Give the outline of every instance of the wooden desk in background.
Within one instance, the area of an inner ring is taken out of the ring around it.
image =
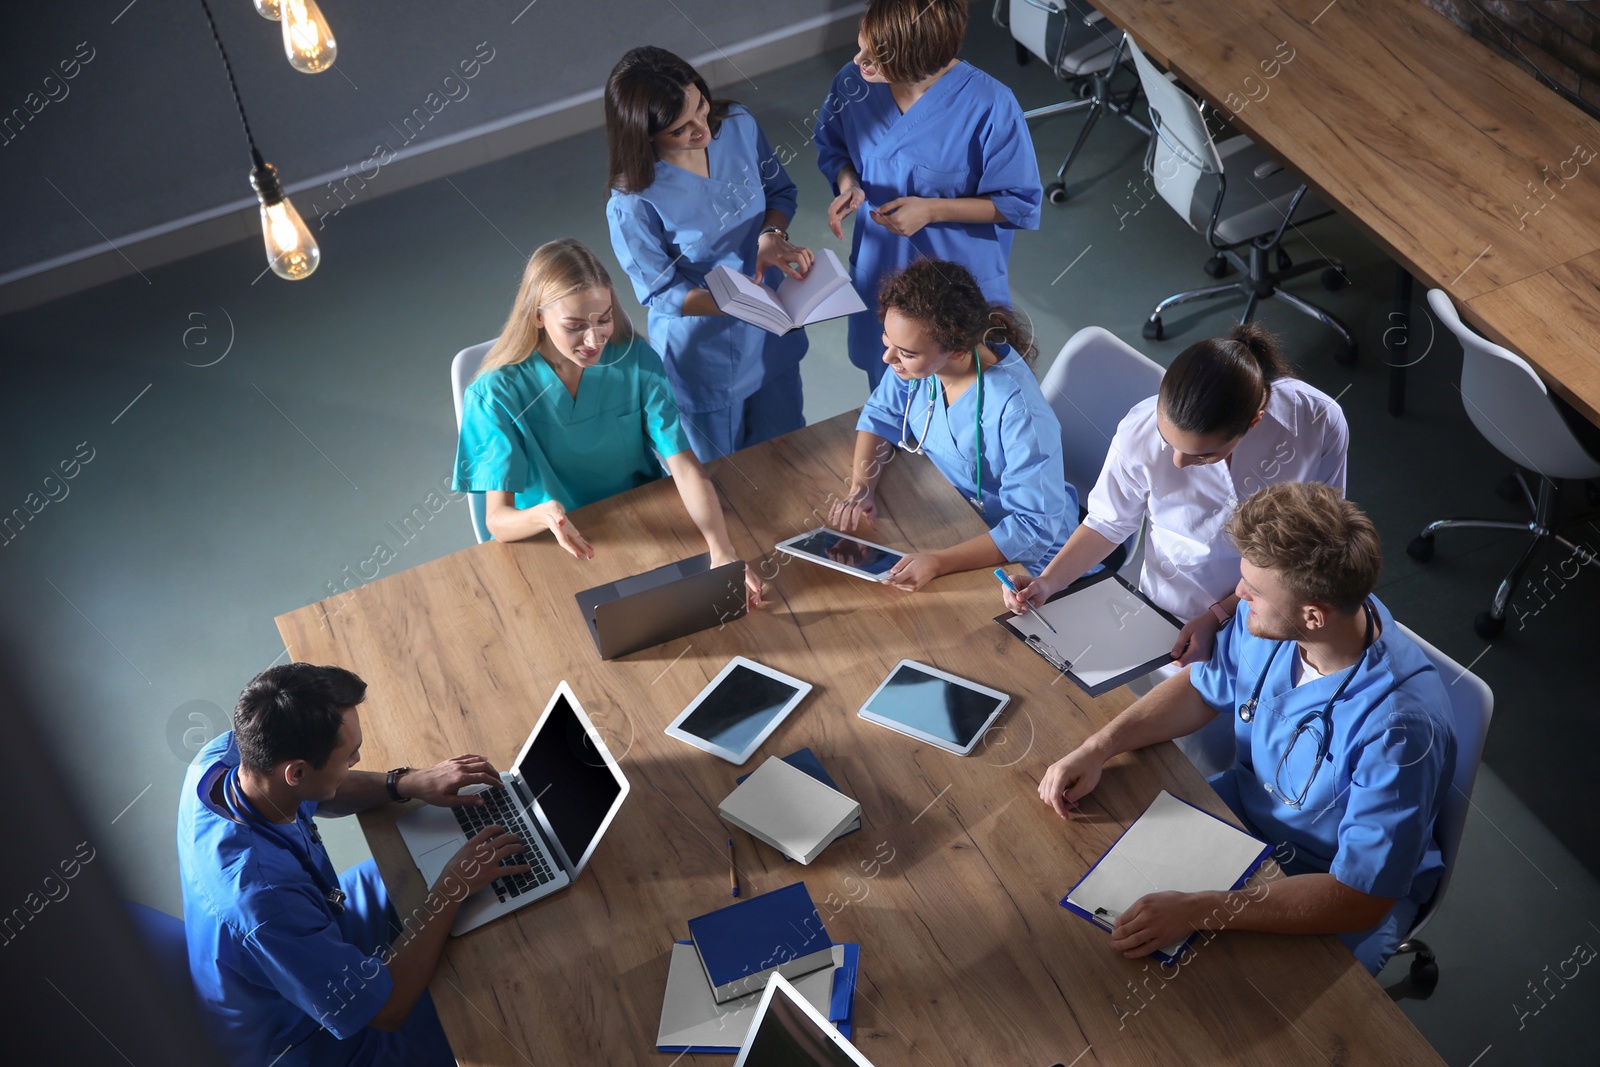
[[[770,605],[740,621],[613,662],[600,661],[572,600],[575,591],[697,553],[704,547],[666,480],[577,511],[573,521],[598,547],[593,562],[576,562],[550,540],[476,546],[277,619],[292,658],[347,666],[371,683],[363,714],[365,767],[380,768],[480,751],[505,766],[559,680],[567,680],[620,759],[633,790],[588,867],[571,887],[452,943],[430,989],[462,1064],[663,1065],[680,1061],[653,1048],[671,948],[691,917],[729,904],[727,830],[716,813],[740,769],[665,736],[661,730],[734,654],[744,654],[817,686],[750,764],[809,745],[863,810],[864,827],[803,867],[735,831],[741,882],[748,896],[804,879],[833,939],[862,943],[854,1042],[880,1067],[915,1064],[1214,1064],[1441,1063],[1430,1047],[1336,938],[1223,933],[1173,973],[1111,953],[1106,935],[1056,902],[1163,788],[1224,816],[1227,810],[1175,748],[1166,744],[1115,760],[1078,821],[1064,823],[1035,796],[1041,770],[1128,704],[1126,690],[1091,701],[989,620],[1001,609],[997,583],[986,571],[943,578],[913,596],[770,553],[778,539],[813,528],[849,471],[854,412],[710,465],[728,505],[730,532],[744,557],[772,573]],[[915,658],[1015,695],[1009,708],[973,755],[962,758],[860,720],[855,710],[899,658]],[[875,538],[897,547],[931,549],[979,532],[979,519],[925,458],[900,454],[885,468]],[[363,828],[402,915],[422,901],[424,886],[393,826],[399,806],[362,815]],[[726,1057],[697,1056],[687,1061],[726,1065]]]
[[[1301,176],[1411,275],[1447,292],[1470,323],[1535,366],[1549,385],[1593,422],[1600,419],[1600,124],[1418,0],[1091,0],[1101,11],[1193,91],[1235,117],[1232,123]],[[1429,337],[1414,328],[1396,363],[1423,358]],[[1266,78],[1261,62],[1277,60],[1280,41],[1293,46],[1294,56]]]

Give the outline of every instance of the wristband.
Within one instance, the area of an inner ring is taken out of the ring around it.
[[[787,230],[774,226],[769,226],[762,229],[757,238],[771,234],[775,234],[787,241],[789,237]]]
[[[405,802],[408,798],[403,797],[398,790],[398,783],[400,778],[411,771],[411,767],[400,767],[388,771],[386,777],[386,789],[393,802]]]
[[[1219,623],[1219,628],[1228,624],[1231,620],[1232,616],[1225,613],[1219,602],[1210,605],[1209,610]]]

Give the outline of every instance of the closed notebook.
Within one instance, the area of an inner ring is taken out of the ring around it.
[[[803,882],[798,882],[689,920],[689,932],[718,1004],[762,989],[773,971],[790,980],[830,965],[832,942]]]
[[[832,789],[838,790],[838,786],[810,747],[803,747],[780,758],[786,763],[802,771]],[[840,832],[840,837],[859,831],[862,825],[859,815]],[[736,784],[741,784],[751,776],[747,773],[736,778]]]
[[[691,942],[685,941],[674,945],[657,1037],[658,1052],[737,1053],[754,1019],[762,996],[759,990],[722,1004],[717,1004]],[[832,965],[797,978],[792,983],[801,996],[842,1029],[849,1025],[853,1012],[853,994],[859,958],[859,945],[834,944],[831,951]]]
[[[781,759],[771,756],[718,806],[722,819],[749,832],[800,863],[808,863],[860,817],[860,804]]]
[[[1063,906],[1107,930],[1139,898],[1158,891],[1193,892],[1239,889],[1270,853],[1270,847],[1243,831],[1163,790],[1146,810],[1060,902]],[[1172,963],[1191,938],[1192,934],[1153,953],[1164,962]]]

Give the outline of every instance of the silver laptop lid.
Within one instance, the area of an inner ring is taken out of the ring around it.
[[[566,682],[562,680],[530,734],[511,771],[557,862],[573,877],[585,866],[629,791],[629,782]]]

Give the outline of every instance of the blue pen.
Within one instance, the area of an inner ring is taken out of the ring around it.
[[[1003,586],[1014,594],[1021,596],[1015,585],[1002,569],[996,568],[993,573]],[[1055,627],[1048,622],[1031,604],[1028,608],[1030,614],[1047,628],[1053,634],[1058,633]]]

